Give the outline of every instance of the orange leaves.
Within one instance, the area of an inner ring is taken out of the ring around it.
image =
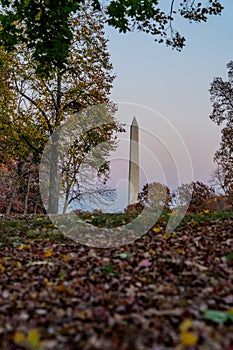
[[[53,282],[49,281],[48,278],[45,278],[44,281],[46,287],[53,286]]]
[[[184,248],[178,247],[180,248],[175,249],[177,253],[181,254],[185,252]]]
[[[68,292],[69,289],[68,288],[64,283],[62,283],[58,285],[54,288],[58,291],[61,292]]]
[[[54,254],[54,250],[52,249],[46,249],[45,251],[44,249],[43,256],[46,258],[52,257]],[[69,260],[69,255],[67,254],[60,254],[60,258],[66,262]]]
[[[53,254],[53,250],[51,249],[47,249],[49,250],[45,250],[44,253],[44,257],[51,257]]]

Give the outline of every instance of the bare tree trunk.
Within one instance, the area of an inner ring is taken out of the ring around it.
[[[58,146],[59,134],[60,133],[56,132],[52,134],[51,138],[51,142],[50,165],[50,179],[49,190],[48,213],[50,214],[56,214],[58,213],[59,201],[58,181],[57,177],[58,167]],[[57,85],[56,108],[56,114],[55,127],[58,127],[60,123],[61,113],[61,95],[62,97],[61,88],[61,82],[62,76],[60,72],[58,72],[57,77]]]
[[[38,201],[38,198],[35,204],[34,211],[34,215],[38,214],[37,213]]]
[[[65,202],[63,208],[63,209],[62,213],[65,214],[68,206],[68,199],[66,195]]]
[[[57,165],[58,160],[57,139],[57,135],[53,134],[51,138],[52,138],[51,148],[50,159],[50,168],[49,179],[50,177],[49,184],[49,192],[48,209],[48,213],[51,214],[57,214],[58,212],[58,188],[57,179],[58,163]]]
[[[16,192],[16,191],[17,190],[15,186],[14,189],[10,199],[9,204],[7,208],[6,213],[8,216],[10,213],[12,208],[13,202]]]
[[[28,181],[27,185],[27,189],[25,199],[24,211],[24,215],[26,215],[28,211],[28,204],[30,189],[31,179],[32,175],[30,171],[29,173]]]
[[[67,182],[67,185],[65,193],[65,200],[63,208],[63,214],[65,214],[69,204],[69,198],[72,185],[72,183],[68,184]]]

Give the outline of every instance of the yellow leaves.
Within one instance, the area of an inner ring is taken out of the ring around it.
[[[170,238],[171,236],[172,238],[172,234],[170,233],[165,233],[164,235],[163,233],[163,238],[166,239]]]
[[[66,254],[62,254],[62,258],[64,261],[68,261],[69,260],[69,256]]]
[[[205,214],[208,214],[209,212],[209,210],[203,210],[204,215]]]
[[[195,334],[191,332],[187,331],[183,332],[181,332],[180,337],[180,341],[183,346],[191,346],[196,345],[196,344],[198,340],[198,336]]]
[[[16,267],[21,268],[22,267],[22,263],[19,261],[16,262]]]
[[[24,346],[25,349],[32,350],[43,350],[43,349],[40,342],[40,334],[38,329],[36,328],[34,328],[29,331],[27,335],[21,332],[15,332],[13,336],[13,340],[15,344]]]
[[[192,325],[192,320],[190,319],[186,319],[181,323],[180,328],[180,344],[183,346],[195,346],[198,341],[198,337],[196,334],[189,330]]]
[[[1,263],[0,266],[0,271],[4,272],[6,269]]]
[[[151,249],[149,249],[149,253],[152,255],[153,255],[157,252],[155,250]]]
[[[154,227],[152,230],[156,233],[157,233],[161,232],[161,228],[157,227]]]
[[[192,323],[192,319],[186,319],[180,324],[180,328],[179,326],[181,332],[185,332],[186,331],[191,327]]]
[[[30,330],[27,336],[27,339],[30,345],[32,345],[33,347],[37,347],[41,344],[39,344],[40,339],[40,335],[38,329],[35,328],[35,329]]]
[[[177,250],[175,251],[181,254],[184,253],[185,249],[184,251],[184,248],[178,248],[174,250]]]
[[[23,342],[25,339],[26,338],[24,334],[20,332],[15,332],[13,336],[13,339],[15,344],[19,344]]]
[[[19,250],[30,250],[31,249],[31,245],[20,245],[16,248]]]

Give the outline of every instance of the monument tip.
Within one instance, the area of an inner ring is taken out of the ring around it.
[[[136,118],[134,117],[132,121],[132,124],[131,125],[135,126],[139,126],[138,125]]]

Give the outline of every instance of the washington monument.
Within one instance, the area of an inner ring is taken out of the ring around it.
[[[137,203],[137,199],[139,191],[139,138],[139,131],[138,124],[135,117],[134,116],[130,129],[130,148],[129,169],[129,179],[128,200],[129,204]]]

